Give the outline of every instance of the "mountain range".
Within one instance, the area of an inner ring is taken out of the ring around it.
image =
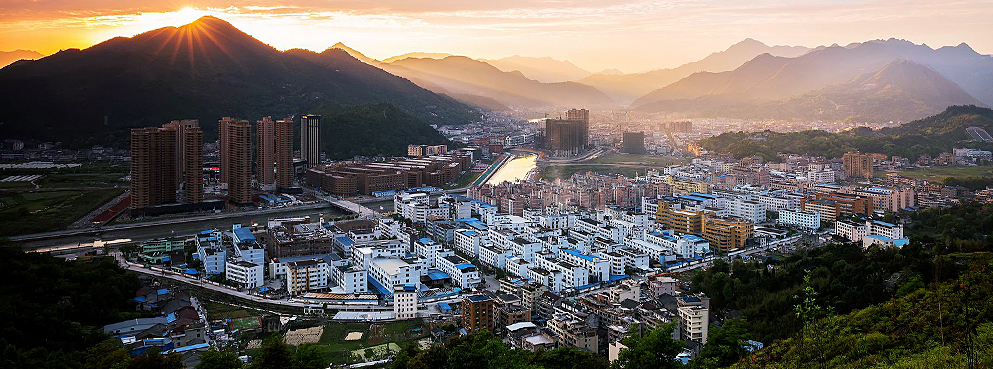
[[[629,102],[652,91],[663,87],[698,72],[720,72],[732,70],[760,55],[767,54],[788,58],[803,55],[812,49],[800,46],[769,46],[759,41],[749,38],[731,46],[726,50],[713,53],[698,61],[687,63],[675,68],[654,70],[646,72],[629,74],[601,73],[588,76],[577,81],[595,87],[606,93],[618,102]]]
[[[516,55],[514,56],[492,60],[482,60],[505,72],[519,71],[527,77],[534,80],[545,83],[550,83],[576,81],[582,79],[591,75],[592,73],[581,68],[568,61],[557,60],[549,57],[525,57]]]
[[[44,55],[34,51],[28,50],[14,50],[12,51],[0,51],[0,68],[1,68],[19,60],[32,60],[40,58],[44,56]]]
[[[160,125],[173,119],[190,118],[200,119],[209,139],[216,133],[216,124],[210,124],[225,115],[253,120],[266,115],[282,117],[356,104],[387,103],[416,118],[419,124],[462,124],[479,119],[478,111],[449,97],[433,93],[409,81],[357,60],[343,50],[332,48],[320,53],[298,49],[281,52],[253,38],[220,19],[204,17],[188,25],[156,29],[130,38],[117,37],[83,50],[69,49],[35,61],[15,63],[0,70],[0,90],[19,93],[0,95],[0,126],[9,136],[63,141],[69,147],[83,147],[95,144],[124,144],[131,127]],[[400,127],[394,132],[387,125],[382,137],[402,137]],[[332,140],[348,140],[348,131],[324,136]]]
[[[843,106],[862,105],[851,111],[865,118],[880,120],[917,119],[937,112],[951,104],[977,104],[993,105],[993,57],[976,53],[967,44],[936,49],[902,40],[889,39],[848,45],[819,48],[798,57],[792,58],[762,54],[733,70],[724,72],[699,72],[647,94],[634,101],[632,106],[645,111],[670,111],[693,112],[728,117],[775,117],[768,109],[786,112],[792,107],[809,107],[791,118],[809,118],[830,110],[848,111]],[[894,87],[871,95],[876,101],[865,100],[868,91],[888,85]],[[889,114],[902,109],[912,109],[904,114]],[[846,104],[836,101],[826,106],[833,99],[853,102]],[[824,118],[835,119],[838,114],[827,114]],[[911,62],[895,64],[900,59]],[[893,99],[878,99],[886,95]]]

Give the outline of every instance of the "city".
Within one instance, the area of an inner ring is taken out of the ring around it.
[[[0,148],[1,311],[10,318],[0,329],[0,368],[563,368],[926,367],[977,368],[993,365],[993,114],[989,84],[993,58],[964,44],[937,48],[900,39],[880,39],[840,46],[770,46],[750,38],[680,66],[640,72],[583,69],[568,61],[516,56],[500,59],[418,51],[398,55],[369,46],[376,59],[344,45],[294,48],[256,28],[250,17],[306,17],[277,9],[233,7],[141,12],[120,22],[149,22],[130,35],[49,54],[15,50],[0,71],[4,134]],[[638,70],[638,62],[615,55],[618,69]],[[571,55],[581,65],[598,65],[597,58]],[[484,16],[455,13],[469,21],[490,22]],[[978,37],[973,31],[960,31],[955,39]]]

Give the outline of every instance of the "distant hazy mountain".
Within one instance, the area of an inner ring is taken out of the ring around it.
[[[485,62],[459,56],[452,56],[442,59],[408,58],[389,63],[386,70],[397,75],[407,78],[422,86],[438,93],[447,93],[453,96],[472,95],[488,97],[508,106],[527,107],[552,106],[584,106],[588,107],[611,104],[611,99],[605,94],[590,86],[574,82],[544,83],[529,79],[519,71],[505,72]]]
[[[519,71],[529,78],[541,82],[550,83],[571,81],[575,81],[591,75],[592,73],[576,66],[572,63],[568,61],[562,61],[547,57],[526,57],[514,55],[514,56],[493,60],[484,60],[484,61],[505,72]]]
[[[426,123],[457,124],[479,119],[476,110],[445,96],[438,95],[375,67],[358,61],[342,50],[331,49],[319,54],[304,50],[277,51],[217,18],[204,17],[189,25],[156,29],[130,38],[118,37],[83,50],[70,49],[35,61],[16,63],[0,70],[0,90],[19,92],[0,94],[0,127],[7,136],[61,141],[76,147],[110,143],[125,145],[130,127],[160,125],[173,119],[199,118],[209,137],[213,137],[219,117],[230,116],[252,120],[267,115],[282,117],[356,104],[388,103]],[[349,140],[349,131],[321,136],[331,140]],[[403,133],[380,129],[383,136]]]
[[[717,73],[703,72],[695,74],[652,92],[636,100],[632,105],[645,110],[657,110],[666,105],[666,101],[698,99],[701,104],[709,106],[778,100],[800,95],[832,85],[842,84],[862,74],[875,72],[892,61],[902,59],[926,66],[956,84],[979,101],[988,105],[993,104],[993,57],[978,54],[965,44],[954,47],[944,47],[936,50],[924,45],[916,45],[907,41],[890,39],[840,46],[835,45],[815,50],[795,58],[778,57],[767,54],[759,55],[735,70]],[[908,82],[925,83],[934,79],[922,79]],[[687,102],[680,102],[684,107]]]
[[[391,63],[395,61],[410,58],[419,58],[438,59],[442,59],[449,56],[453,54],[443,53],[417,52],[412,52],[395,56],[382,60],[382,62],[387,63]]]
[[[0,51],[0,68],[8,65],[16,61],[24,59],[25,60],[32,60],[40,58],[45,56],[37,52],[28,50],[16,50],[12,51]]]
[[[957,85],[938,73],[922,65],[901,59],[886,65],[876,72],[866,73],[844,83],[823,88],[781,101],[757,104],[711,107],[708,115],[744,118],[800,119],[817,120],[842,120],[851,118],[860,121],[882,122],[889,121],[907,122],[936,114],[953,105],[982,105]]]
[[[654,90],[658,89],[698,72],[719,72],[732,70],[738,67],[759,55],[766,54],[785,57],[795,57],[807,53],[810,49],[799,46],[768,46],[761,42],[749,38],[731,46],[727,50],[714,53],[699,61],[688,63],[676,68],[655,70],[647,72],[630,74],[616,74],[598,73],[578,81],[596,87],[620,102],[629,102]]]
[[[377,65],[380,63],[376,60],[368,57],[356,50],[351,48],[340,42],[338,42],[330,47],[329,49],[335,49],[344,51],[351,56],[356,59],[364,63],[372,65]]]

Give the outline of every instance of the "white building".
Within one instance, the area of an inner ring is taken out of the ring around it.
[[[835,229],[834,234],[850,241],[861,241],[864,236],[868,235],[868,228],[865,223],[859,223],[847,221],[837,221],[835,224]]]
[[[450,256],[440,257],[437,262],[438,269],[446,273],[451,277],[454,284],[464,289],[473,287],[482,282],[477,267],[459,256],[452,255]]]
[[[574,249],[563,249],[559,256],[560,260],[579,266],[587,270],[592,277],[597,281],[604,281],[609,280],[611,268],[608,260],[592,255],[582,253],[578,250]]]
[[[751,200],[746,200],[739,198],[735,198],[725,202],[726,208],[728,211],[728,215],[748,220],[754,223],[761,223],[766,221],[766,208],[764,203]]]
[[[354,264],[349,260],[340,260],[332,263],[331,274],[332,282],[345,293],[361,293],[368,292],[368,288],[367,271],[358,265]]]
[[[787,210],[781,210],[778,215],[779,216],[777,223],[810,230],[817,230],[820,226],[821,221],[819,212],[813,211],[805,211],[798,208],[797,209]]]
[[[455,231],[454,244],[456,249],[468,255],[479,258],[480,249],[479,250],[482,237],[479,232],[467,229],[459,229]]]
[[[241,259],[231,259],[226,262],[225,275],[226,279],[235,283],[244,288],[255,288],[260,287],[263,283],[263,266],[252,262]]]
[[[372,259],[369,266],[369,277],[373,279],[385,288],[392,286],[408,284],[419,284],[422,272],[421,267],[409,264],[401,259],[377,257]]]
[[[393,298],[395,319],[400,320],[412,319],[417,317],[418,297],[418,292],[415,284],[406,284],[404,285],[397,285],[393,287]]]

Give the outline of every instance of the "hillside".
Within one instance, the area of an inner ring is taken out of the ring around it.
[[[341,107],[329,105],[316,108],[314,112],[322,115],[321,126],[322,132],[331,132],[326,139],[322,139],[322,150],[332,159],[348,159],[357,155],[370,157],[377,156],[404,156],[409,143],[430,144],[451,144],[448,140],[436,130],[419,120],[389,104],[380,103]]]
[[[423,58],[442,59],[449,56],[452,56],[452,54],[444,53],[418,52],[411,52],[387,58],[382,60],[383,63],[391,63],[400,60],[410,58]]]
[[[427,123],[460,124],[479,118],[474,109],[447,97],[435,94],[408,81],[357,60],[340,50],[333,49],[320,54],[299,50],[282,52],[262,43],[220,19],[205,17],[185,26],[161,28],[129,38],[118,37],[83,50],[66,50],[33,62],[19,63],[0,69],[0,89],[20,93],[0,95],[0,124],[9,137],[63,141],[68,147],[84,147],[96,144],[123,146],[127,141],[128,130],[133,127],[159,125],[172,119],[199,118],[210,140],[216,137],[216,121],[224,115],[253,120],[265,115],[289,116],[311,111],[320,106],[343,106],[368,103],[389,103]],[[346,131],[339,139],[347,140]]]
[[[528,78],[519,71],[505,72],[485,62],[459,56],[450,56],[443,59],[417,58],[407,58],[390,63],[386,69],[392,73],[409,79],[438,93],[449,93],[453,95],[477,95],[491,98],[509,106],[533,107],[550,106],[594,106],[611,104],[612,100],[606,95],[593,87],[574,82],[544,83]]]
[[[545,83],[549,83],[573,81],[579,80],[591,75],[590,72],[578,67],[572,63],[565,60],[561,61],[548,57],[526,57],[514,55],[514,56],[492,60],[484,60],[484,61],[505,72],[519,71],[527,77]]]
[[[16,50],[12,51],[0,51],[0,68],[8,65],[16,61],[24,59],[27,60],[32,60],[40,58],[45,56],[37,52],[29,50]]]
[[[958,86],[982,104],[993,105],[993,63],[993,57],[979,54],[966,45],[933,49],[925,45],[916,45],[907,41],[890,39],[873,41],[845,46],[834,46],[817,49],[795,58],[779,57],[767,54],[760,55],[731,71],[716,73],[697,73],[640,97],[631,105],[641,110],[652,111],[678,109],[682,111],[702,111],[743,103],[761,103],[792,98],[830,86],[843,84],[867,73],[874,73],[895,60],[905,60],[928,67]],[[920,84],[927,82],[910,80]]]
[[[749,38],[731,46],[726,50],[713,53],[698,61],[687,63],[678,67],[631,74],[609,73],[598,73],[578,81],[596,87],[618,101],[627,103],[652,91],[663,87],[698,72],[720,72],[732,70],[760,55],[765,54],[784,57],[795,57],[807,53],[810,49],[798,46],[769,46],[759,41]]]
[[[974,264],[956,280],[919,289],[907,296],[842,315],[810,321],[798,335],[775,343],[736,364],[734,368],[788,368],[811,367],[850,368],[953,368],[986,367],[993,365],[993,273],[993,263]]]
[[[860,75],[844,83],[829,86],[794,97],[770,102],[760,102],[709,95],[693,99],[680,99],[659,101],[642,107],[641,109],[690,112],[698,115],[728,117],[746,119],[767,119],[840,121],[848,119],[860,122],[908,122],[938,113],[951,105],[981,105],[981,103],[945,77],[925,66],[905,60],[898,60],[885,65],[878,70]]]
[[[814,156],[839,157],[850,150],[904,157],[914,159],[925,154],[935,156],[942,152],[950,152],[953,147],[969,147],[990,149],[990,143],[967,142],[970,138],[965,131],[966,127],[974,126],[993,130],[993,109],[974,106],[951,106],[939,114],[891,128],[885,128],[875,131],[865,128],[838,133],[811,130],[801,132],[781,133],[768,131],[755,133],[743,132],[728,132],[698,141],[700,145],[707,150],[723,153],[730,153],[736,157],[760,155],[770,160],[778,160],[777,153],[789,153]]]

